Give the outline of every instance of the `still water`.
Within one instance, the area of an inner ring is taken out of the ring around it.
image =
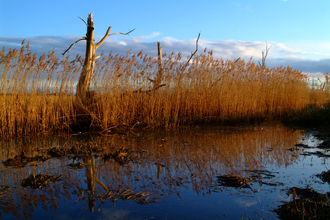
[[[68,155],[39,162],[31,162],[22,167],[6,166],[0,163],[0,185],[11,187],[9,191],[0,197],[0,219],[168,219],[279,219],[274,209],[292,198],[286,193],[290,187],[311,187],[320,193],[329,192],[329,184],[322,181],[315,175],[330,169],[330,164],[328,158],[313,154],[320,142],[310,133],[306,134],[304,130],[286,128],[281,125],[271,125],[267,126],[219,127],[198,127],[173,131],[135,132],[124,134],[55,136],[47,139],[37,138],[28,138],[0,142],[0,160],[4,161],[24,152],[26,156],[34,157],[38,155],[45,155],[52,147],[61,147],[80,146],[92,143],[103,148],[102,154],[93,152],[83,156]],[[41,188],[22,187],[22,180],[32,175],[40,173],[56,176],[62,175],[60,180]],[[251,181],[248,185],[234,186],[223,184],[219,178],[226,175],[241,177],[256,177],[255,181]],[[121,160],[105,156],[117,149],[121,149],[125,158]],[[75,169],[68,165],[77,162],[84,163],[84,167]],[[298,148],[295,144],[307,144],[310,148]]]

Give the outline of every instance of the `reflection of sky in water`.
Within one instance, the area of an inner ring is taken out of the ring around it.
[[[330,169],[330,161],[326,157],[322,158],[318,156],[314,155],[300,155],[299,160],[286,168],[281,168],[276,171],[280,174],[275,178],[281,179],[285,179],[287,183],[287,187],[298,187],[303,188],[310,187],[321,193],[329,192],[329,186],[326,182],[325,185],[322,180],[314,175],[319,174]],[[316,147],[323,141],[318,140],[311,135],[309,136],[305,136],[301,139],[300,143],[307,145],[312,148],[303,149],[303,153],[314,152],[320,151],[323,152],[325,151]]]
[[[330,166],[329,161],[313,155],[309,156],[303,156],[299,154],[315,149],[306,149],[288,150],[298,143],[302,143],[312,146],[317,146],[318,142],[312,135],[304,137],[302,131],[293,131],[280,126],[260,127],[215,127],[204,129],[190,129],[173,132],[145,133],[127,136],[117,135],[95,139],[101,143],[119,147],[123,146],[134,151],[143,150],[148,151],[144,155],[132,154],[136,162],[121,166],[113,160],[103,161],[100,157],[85,159],[86,163],[95,165],[75,171],[67,166],[73,160],[66,158],[58,159],[41,162],[37,167],[28,165],[24,168],[5,168],[1,163],[0,168],[0,176],[1,184],[6,185],[17,186],[13,190],[15,210],[20,212],[23,219],[22,209],[27,208],[27,216],[32,215],[34,219],[119,219],[123,218],[138,219],[190,219],[239,219],[256,218],[277,219],[271,211],[284,201],[289,201],[290,197],[286,193],[290,187],[299,187],[304,188],[309,186],[322,193],[328,190],[328,184],[323,184],[321,180],[313,175],[327,170]],[[0,145],[2,161],[13,157],[24,148],[26,153],[33,156],[54,146],[65,146],[78,142],[83,143],[87,140],[76,135],[73,140],[57,137],[45,140],[39,139],[30,139],[26,141],[4,142]],[[157,199],[158,203],[151,203],[147,205],[141,205],[133,201],[124,201],[120,199],[115,203],[108,200],[102,201],[98,199],[89,205],[86,191],[89,187],[86,179],[94,177],[95,196],[104,194],[105,190],[97,181],[101,181],[107,188],[115,190],[122,188],[129,189],[135,192],[145,191],[151,191],[150,199]],[[277,186],[250,182],[248,188],[241,188],[225,187],[217,185],[217,176],[228,174],[248,176],[252,174],[245,170],[269,170],[273,178],[263,178],[262,181],[277,184]],[[26,177],[32,172],[41,172],[54,174],[63,174],[62,181],[53,183],[50,187],[39,189],[21,189],[19,184],[21,179]],[[14,218],[10,210],[5,211],[0,199],[0,210],[2,219],[9,219]],[[35,151],[37,141],[39,152]]]

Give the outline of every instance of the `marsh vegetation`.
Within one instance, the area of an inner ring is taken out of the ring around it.
[[[81,56],[58,58],[53,51],[38,57],[29,50],[29,45],[23,42],[20,50],[9,49],[6,53],[4,47],[0,53],[0,141],[0,217],[32,218],[37,209],[56,211],[64,207],[59,204],[64,201],[70,203],[70,208],[88,207],[89,211],[109,209],[109,202],[133,209],[124,201],[133,201],[142,205],[148,204],[159,208],[155,203],[166,203],[186,205],[175,200],[190,198],[206,209],[214,206],[200,199],[198,195],[226,198],[220,202],[229,217],[238,218],[236,210],[230,211],[238,205],[234,200],[243,196],[254,201],[252,205],[246,200],[239,204],[247,215],[254,213],[258,216],[278,217],[289,216],[307,217],[322,216],[329,208],[328,201],[309,201],[299,198],[299,189],[310,190],[295,177],[286,183],[292,176],[276,172],[279,169],[301,164],[302,158],[321,157],[323,172],[316,177],[328,183],[329,171],[324,169],[328,163],[329,133],[327,129],[317,135],[324,137],[324,142],[318,148],[300,143],[304,130],[286,128],[282,125],[256,126],[261,123],[285,119],[290,122],[317,125],[324,125],[329,118],[329,88],[328,79],[320,88],[310,89],[306,75],[290,67],[268,68],[264,65],[258,65],[250,60],[224,60],[213,57],[213,52],[206,49],[189,62],[179,53],[162,54],[161,78],[159,78],[159,58],[143,53],[132,54],[129,50],[126,55],[102,54],[96,62],[91,86],[84,103],[77,102],[76,87],[85,60]],[[138,207],[138,214],[147,217],[154,216],[163,217],[147,208]],[[234,124],[244,124],[248,126],[224,127],[202,127],[211,124],[223,125]],[[59,133],[64,135],[40,139],[34,137]],[[211,212],[207,215],[216,218],[223,217],[223,213]],[[168,214],[173,218],[180,218],[175,211]],[[200,216],[205,210],[194,206]],[[272,205],[266,205],[270,197],[274,200]],[[325,191],[318,189],[323,197],[328,195]],[[283,191],[288,191],[290,198],[283,195]],[[193,217],[189,210],[184,217]],[[80,134],[89,132],[89,138]],[[160,130],[156,128],[179,128]],[[65,137],[65,133],[75,134]]]
[[[106,133],[119,129],[169,127],[211,122],[255,122],[280,118],[293,111],[298,112],[310,105],[321,106],[329,100],[328,92],[321,89],[311,89],[308,85],[307,77],[301,72],[290,67],[267,68],[256,64],[250,60],[246,61],[239,59],[233,61],[214,58],[212,51],[205,50],[199,55],[194,56],[187,67],[183,68],[185,64],[185,60],[180,53],[163,54],[163,74],[160,87],[153,91],[153,82],[158,72],[158,66],[157,57],[150,56],[142,51],[134,55],[128,51],[125,55],[103,54],[96,62],[91,87],[90,98],[90,104],[88,108],[77,104],[75,95],[77,83],[84,59],[78,55],[73,59],[67,56],[59,59],[53,51],[38,57],[29,50],[29,44],[23,44],[20,50],[9,49],[6,53],[4,47],[0,53],[0,137],[7,138],[30,135],[42,135],[51,133],[76,130],[80,131],[93,130]]]

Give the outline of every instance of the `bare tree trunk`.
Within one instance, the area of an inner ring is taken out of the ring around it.
[[[148,90],[143,90],[141,86],[141,88],[134,91],[132,92],[135,93],[149,93],[155,91],[160,88],[164,86],[166,86],[166,84],[161,84],[161,83],[163,79],[164,72],[162,64],[162,49],[160,45],[160,42],[157,42],[158,48],[158,72],[156,77],[154,80],[149,78],[148,78],[153,84],[153,88]],[[181,81],[182,74],[185,69],[189,64],[190,60],[191,60],[198,50],[198,43],[200,36],[201,32],[200,32],[196,41],[196,49],[191,55],[184,66],[181,69],[179,79],[180,77],[179,81]],[[124,95],[126,93],[125,91]]]
[[[87,94],[89,91],[89,89],[94,69],[95,62],[96,58],[96,48],[94,38],[94,24],[92,20],[92,14],[89,14],[87,24],[86,45],[85,59],[83,68],[81,73],[79,79],[77,86],[76,96],[83,101],[83,102],[87,100]]]
[[[76,93],[77,98],[85,105],[87,105],[91,102],[89,100],[93,94],[89,90],[94,70],[95,60],[100,57],[96,55],[96,51],[98,47],[102,45],[102,43],[106,40],[108,36],[119,34],[125,35],[129,35],[134,29],[126,33],[119,32],[111,34],[110,35],[111,27],[108,28],[106,33],[102,39],[96,44],[94,38],[94,25],[92,17],[92,12],[88,17],[87,24],[83,19],[79,18],[87,25],[87,30],[86,37],[81,38],[72,44],[71,44],[69,48],[62,53],[62,56],[71,49],[74,45],[76,43],[82,40],[86,40],[86,49],[84,65],[78,81]]]
[[[162,48],[159,41],[158,43],[157,41],[158,49],[158,72],[155,80],[154,81],[153,88],[154,90],[158,88],[161,84],[163,78],[163,74],[162,59]]]
[[[268,53],[272,46],[268,47],[267,41],[266,43],[266,51],[264,51],[266,52],[262,51],[262,63],[259,62],[259,66],[262,67],[266,67],[266,61],[268,54]]]

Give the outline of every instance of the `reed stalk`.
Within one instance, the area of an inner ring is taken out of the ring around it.
[[[84,59],[79,56],[73,59],[65,56],[60,62],[53,51],[42,55],[38,58],[29,48],[29,44],[22,43],[21,50],[11,49],[5,53],[4,47],[0,53],[0,137],[6,138],[29,135],[47,134],[56,131],[69,131],[74,127],[79,127],[82,121],[77,119],[82,115],[86,115],[89,127],[104,130],[121,125],[147,127],[173,127],[203,122],[215,122],[234,121],[249,122],[259,120],[279,118],[291,111],[299,111],[312,103],[316,105],[322,105],[329,101],[328,92],[323,90],[313,90],[309,88],[306,76],[300,71],[287,67],[267,68],[250,61],[239,60],[233,61],[214,58],[212,51],[205,51],[201,54],[195,56],[187,67],[183,68],[185,61],[180,53],[163,54],[162,65],[163,78],[161,83],[166,85],[155,90],[151,79],[155,79],[158,72],[158,58],[141,52],[133,54],[129,51],[124,55],[104,55],[96,61],[95,68],[90,90],[94,91],[95,95],[87,111],[81,111],[76,104],[75,89]]]

